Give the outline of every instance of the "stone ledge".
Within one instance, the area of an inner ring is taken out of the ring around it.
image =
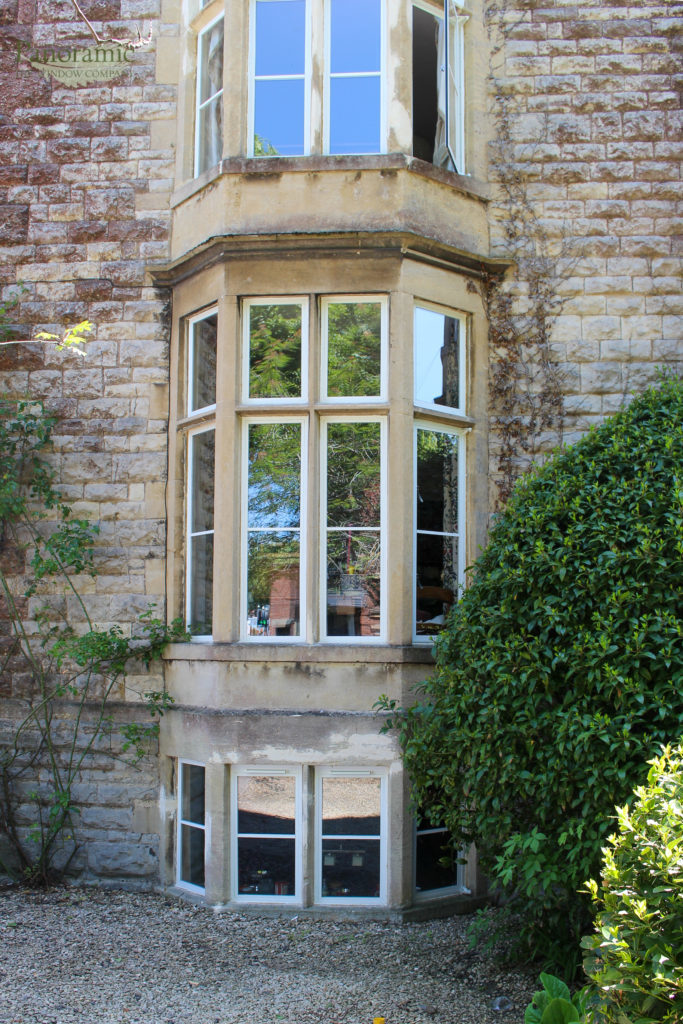
[[[190,643],[171,643],[164,651],[163,658],[167,661],[212,661],[276,663],[331,663],[434,664],[431,646],[407,646],[380,644],[366,645],[316,644],[212,643],[197,641]]]

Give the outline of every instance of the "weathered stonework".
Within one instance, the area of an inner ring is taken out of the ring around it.
[[[574,438],[681,359],[678,155],[680,59],[674,48],[677,5],[646,0],[634,6],[597,0],[504,0],[473,3],[464,36],[466,176],[439,169],[411,156],[410,1],[387,0],[390,58],[387,80],[388,154],[325,156],[320,131],[313,133],[313,155],[266,161],[248,156],[247,3],[227,0],[223,161],[193,177],[194,99],[197,35],[215,13],[212,4],[181,11],[174,0],[95,0],[86,10],[98,32],[116,38],[152,34],[121,78],[68,88],[17,61],[16,49],[92,42],[70,4],[13,0],[3,9],[0,106],[0,287],[6,300],[23,287],[14,317],[20,337],[90,319],[98,328],[84,358],[33,343],[0,349],[1,385],[9,395],[42,397],[59,416],[53,457],[62,491],[77,513],[100,523],[97,579],[80,581],[93,620],[127,630],[150,604],[169,616],[184,612],[185,492],[184,322],[212,303],[227,326],[221,399],[238,415],[238,306],[242,295],[376,291],[390,295],[396,322],[391,338],[392,373],[402,377],[391,398],[392,549],[402,553],[391,567],[389,654],[307,646],[305,657],[283,646],[275,657],[237,643],[238,509],[226,497],[214,602],[220,611],[212,644],[174,647],[165,668],[128,679],[117,694],[120,720],[136,718],[136,693],[168,686],[179,704],[162,726],[160,755],[135,772],[103,750],[91,759],[79,785],[81,849],[73,866],[84,876],[171,884],[176,880],[177,758],[206,764],[214,827],[208,897],[217,903],[228,899],[229,800],[225,766],[244,761],[324,765],[325,758],[381,761],[391,782],[392,906],[411,902],[413,842],[407,789],[394,741],[378,739],[370,708],[382,689],[401,700],[429,665],[429,651],[410,648],[412,596],[406,585],[406,565],[412,562],[412,466],[404,455],[412,443],[411,326],[414,297],[462,312],[469,325],[468,409],[457,428],[467,432],[467,562],[475,557],[496,504],[505,429],[492,383],[503,350],[486,336],[486,288],[507,298],[490,324],[516,345],[506,374],[522,397],[509,416],[537,416],[510,464],[513,475],[559,441]],[[30,680],[18,664],[0,680],[3,729],[16,714]],[[236,432],[233,425],[218,441],[225,496],[235,491]],[[16,552],[2,552],[19,578],[24,568]],[[534,302],[539,279],[554,299]],[[558,387],[548,387],[548,359]]]

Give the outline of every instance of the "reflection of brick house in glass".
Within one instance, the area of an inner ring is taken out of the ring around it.
[[[431,644],[488,532],[502,447],[492,386],[502,341],[487,321],[486,288],[502,273],[513,311],[529,298],[511,263],[510,214],[491,159],[503,96],[512,131],[507,155],[526,182],[525,196],[552,249],[568,231],[577,243],[572,267],[556,268],[563,301],[547,351],[519,350],[519,378],[534,397],[539,358],[561,367],[565,437],[573,437],[655,377],[657,366],[681,359],[675,314],[679,286],[671,239],[678,170],[671,157],[675,101],[668,21],[649,0],[623,18],[624,8],[587,0],[580,9],[552,0],[544,7],[510,0],[507,29],[487,19],[483,0],[464,6],[440,0],[194,0],[182,9],[161,0],[139,15],[151,21],[153,44],[120,80],[69,89],[4,56],[7,86],[0,103],[8,127],[0,192],[3,287],[26,285],[16,315],[24,330],[92,319],[99,329],[85,361],[33,347],[0,353],[3,383],[8,392],[40,394],[61,414],[55,459],[66,495],[84,515],[100,520],[102,574],[88,596],[94,619],[126,627],[151,602],[187,620],[195,639],[172,647],[158,676],[132,681],[121,693],[121,715],[135,715],[135,690],[168,688],[176,706],[162,721],[159,755],[146,777],[93,765],[84,781],[83,844],[75,866],[85,874],[163,881],[214,902],[405,910],[425,902],[470,906],[479,885],[474,857],[456,869],[440,867],[443,831],[414,812],[395,737],[382,735],[371,705],[381,693],[404,702],[432,665]],[[17,8],[16,38],[80,35],[63,11],[48,25]],[[21,679],[2,682],[10,716],[21,693]],[[131,32],[115,1],[107,10],[115,33]]]

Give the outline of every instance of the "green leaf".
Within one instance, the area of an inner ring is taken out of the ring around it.
[[[553,998],[543,1013],[540,1024],[569,1024],[580,1020],[578,1011],[574,1005],[566,999],[560,998]]]

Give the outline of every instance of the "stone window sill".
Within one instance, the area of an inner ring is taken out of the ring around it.
[[[332,644],[306,644],[220,643],[197,641],[196,642],[171,644],[166,648],[163,656],[166,661],[223,661],[289,663],[341,663],[434,664],[431,645],[410,646],[379,644],[368,645]]]
[[[488,203],[491,197],[488,184],[482,180],[445,170],[410,155],[399,153],[369,155],[317,155],[294,157],[234,157],[226,159],[177,189],[171,200],[171,207],[175,207],[198,193],[224,175],[232,174],[264,179],[281,176],[286,173],[313,173],[331,171],[366,171],[393,172],[404,169],[418,176],[444,184],[481,202]]]

